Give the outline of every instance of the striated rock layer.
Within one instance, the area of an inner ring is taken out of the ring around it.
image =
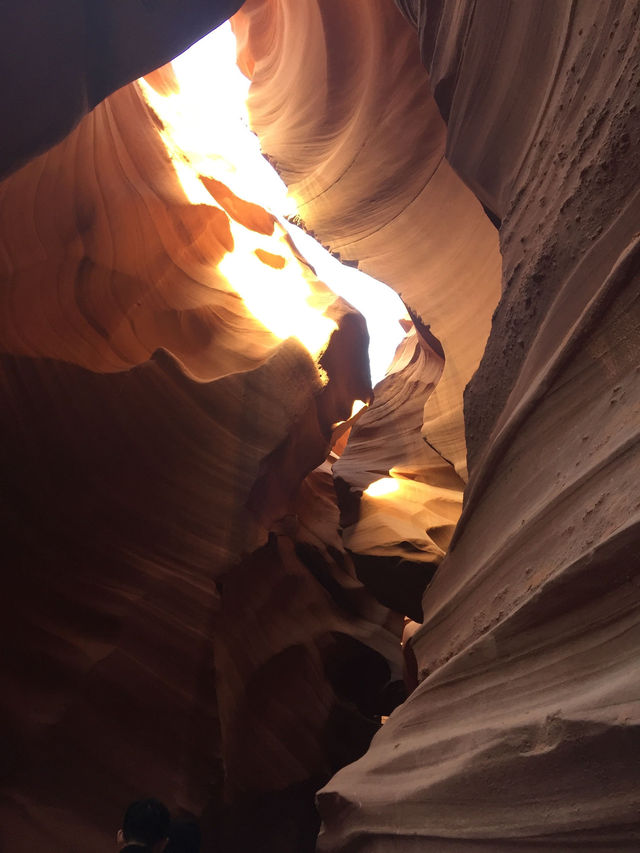
[[[640,334],[639,155],[639,4],[426,2],[402,4],[419,28],[421,52],[439,108],[447,121],[447,158],[501,224],[503,291],[482,362],[464,397],[470,479],[451,551],[423,596],[424,625],[412,638],[421,685],[376,737],[366,757],[337,774],[318,799],[324,823],[319,850],[406,851],[633,850],[640,844],[638,749],[640,745],[640,671],[636,662],[640,636],[640,458],[638,454]]]
[[[108,97],[62,139],[83,114],[119,85],[161,63],[239,4],[189,4],[194,16],[145,2],[119,20],[96,2],[82,53],[97,74],[86,74],[68,45],[83,28],[67,16],[67,38],[51,38],[52,22],[28,5],[11,13],[5,100],[12,118],[2,159],[3,173],[63,140],[0,183],[0,355],[3,577],[7,605],[2,631],[2,834],[16,852],[107,846],[127,800],[150,792],[202,816],[207,845],[226,849],[302,853],[315,845],[314,790],[323,821],[319,851],[415,851],[633,850],[640,842],[639,716],[639,373],[638,2],[414,0],[377,0],[248,0],[234,19],[242,66],[251,79],[252,123],[297,199],[301,218],[331,249],[396,287],[416,323],[372,401],[363,319],[318,281],[271,214],[214,169],[196,169],[155,109],[145,84],[133,84]],[[253,276],[260,283],[290,275],[308,290],[326,337],[313,351],[266,328],[240,293]],[[405,630],[406,679],[416,690],[366,745],[400,698],[402,615],[425,622]],[[175,76],[166,68],[149,75],[148,86],[162,99],[177,93]],[[28,70],[23,104],[12,82],[17,67]],[[373,404],[345,425],[356,398]],[[381,478],[395,490],[377,498],[370,488]]]
[[[346,4],[313,0],[248,0],[232,21],[239,43],[239,65],[253,79],[248,102],[253,126],[298,203],[299,215],[317,236],[344,259],[358,260],[360,268],[396,289],[412,312],[428,323],[447,354],[443,374],[427,404],[423,420],[425,438],[466,479],[466,455],[461,396],[482,355],[489,330],[491,314],[499,299],[500,258],[497,234],[479,204],[445,159],[446,128],[430,93],[412,29],[388,0],[359,0]]]
[[[342,4],[304,0],[295,4],[280,0],[249,0],[232,19],[239,46],[238,62],[252,82],[248,101],[252,125],[296,200],[300,218],[332,250],[392,286],[401,295],[419,331],[418,339],[406,345],[394,373],[378,386],[373,406],[354,426],[345,455],[335,467],[346,545],[354,553],[359,575],[380,600],[402,608],[403,613],[420,619],[420,595],[446,549],[459,513],[467,469],[462,403],[463,390],[479,363],[499,293],[500,257],[497,232],[478,202],[444,159],[446,129],[428,87],[412,28],[387,0]],[[376,479],[389,475],[397,480],[396,491],[385,499],[359,494]]]
[[[127,801],[150,793],[201,816],[208,846],[217,841],[227,850],[299,851],[313,846],[317,829],[312,794],[334,771],[363,753],[379,722],[401,697],[401,618],[366,592],[338,536],[338,511],[329,472],[314,471],[328,457],[334,424],[349,417],[354,400],[371,398],[364,318],[317,280],[271,212],[234,192],[217,155],[203,174],[171,143],[170,130],[149,104],[144,83],[122,88],[92,111],[67,138],[0,184],[0,422],[2,430],[0,508],[6,617],[3,621],[0,702],[2,753],[1,835],[14,850],[80,850],[109,846]],[[325,337],[311,353],[300,341],[270,332],[242,297],[249,275],[257,290],[277,286],[279,277],[298,290]],[[165,98],[178,91],[170,68],[150,76],[150,85]],[[188,194],[199,187],[197,204]]]
[[[460,513],[463,483],[450,464],[421,438],[424,402],[437,386],[443,370],[443,358],[430,347],[426,336],[415,328],[399,348],[388,374],[376,387],[374,401],[353,423],[345,450],[332,467],[340,503],[344,545],[351,551],[360,577],[379,600],[401,613],[422,621],[421,596],[447,549]]]

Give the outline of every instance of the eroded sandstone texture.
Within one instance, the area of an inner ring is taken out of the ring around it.
[[[164,139],[163,122],[144,99],[145,86],[132,83],[101,102],[62,142],[15,172],[0,185],[1,265],[0,349],[3,582],[1,729],[3,762],[1,820],[3,840],[16,851],[109,849],[125,803],[147,792],[202,816],[206,842],[231,850],[301,850],[313,845],[318,820],[313,809],[313,793],[341,766],[362,755],[378,725],[376,719],[401,699],[401,616],[378,602],[363,586],[338,534],[338,511],[330,469],[323,469],[337,422],[348,419],[354,400],[371,398],[364,318],[320,283],[270,212],[235,193],[214,170],[202,176],[182,157],[179,176]],[[282,341],[257,319],[239,294],[247,274],[265,289],[279,275],[308,290],[326,337],[319,362],[295,337]],[[149,76],[153,89],[169,95],[177,86],[169,68]],[[182,183],[185,169],[207,203],[192,203]]]
[[[170,60],[223,21],[241,6],[241,0],[144,0],[117,5],[105,0],[82,3],[69,0],[46,6],[36,0],[27,0],[19,4],[2,4],[3,48],[0,60],[0,94],[3,106],[3,139],[0,151],[0,177],[8,174],[31,157],[40,153],[64,137],[84,115],[120,86]]]
[[[345,424],[354,399],[371,400],[363,319],[318,281],[269,212],[213,174],[190,175],[212,200],[193,204],[169,156],[162,123],[134,83],[105,99],[60,143],[40,156],[111,90],[161,63],[240,4],[214,4],[130,4],[132,18],[116,21],[96,2],[83,55],[101,74],[87,76],[73,49],[73,18],[15,5],[4,61],[28,75],[24,102],[5,74],[12,120],[1,166],[15,172],[0,185],[1,507],[4,599],[1,716],[3,835],[13,851],[107,849],[125,802],[146,791],[201,814],[207,843],[229,851],[312,851],[318,820],[311,804],[320,785],[321,851],[632,851],[640,845],[639,494],[640,356],[639,3],[580,0],[398,0],[358,0],[248,0],[234,19],[241,66],[251,78],[250,113],[264,148],[296,195],[302,220],[331,248],[397,289],[415,321],[369,408]],[[248,248],[252,264],[299,275],[333,330],[320,361],[293,338],[282,342],[249,311],[228,260]],[[403,668],[413,692],[368,743],[400,698],[402,616],[412,618]],[[388,474],[399,488],[378,499],[362,491]],[[161,95],[176,90],[167,68],[147,77]],[[140,26],[160,6],[155,30]]]
[[[302,214],[323,240],[394,285],[441,342],[445,357],[443,380],[425,407],[424,436],[465,475],[463,450],[456,452],[451,429],[453,405],[433,409],[450,364],[484,346],[479,305],[493,306],[485,252],[492,243],[470,219],[473,208],[463,187],[453,190],[449,162],[500,226],[502,293],[480,367],[464,395],[467,459],[471,475],[453,547],[423,597],[424,626],[412,639],[421,685],[378,734],[366,756],[337,775],[320,795],[322,851],[632,849],[638,844],[639,746],[638,593],[638,322],[638,3],[413,2],[399,4],[418,32],[421,54],[447,135],[402,42],[408,37],[386,3],[352,4],[352,16],[330,3],[248,3],[239,15],[251,18],[247,48],[252,55],[254,116],[267,148],[303,199]],[[285,22],[294,18],[310,33],[322,29],[325,45],[308,46],[292,72]],[[282,104],[274,92],[285,75],[316,79],[314,102]],[[356,121],[335,90],[353,63],[349,93],[358,104]]]

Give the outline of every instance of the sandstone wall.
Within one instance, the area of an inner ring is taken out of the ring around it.
[[[330,248],[393,286],[403,297],[416,324],[367,412],[341,428],[354,399],[371,398],[363,356],[366,333],[358,314],[328,293],[266,213],[210,182],[211,204],[193,204],[183,189],[159,133],[163,129],[134,84],[107,98],[63,140],[0,184],[3,585],[2,828],[13,849],[56,851],[108,845],[125,801],[149,790],[173,803],[203,814],[208,844],[296,853],[314,846],[313,790],[365,751],[378,717],[397,703],[402,613],[425,622],[405,647],[407,676],[420,684],[375,737],[366,755],[335,774],[318,797],[323,823],[318,850],[633,850],[638,844],[638,4],[632,0],[248,0],[234,20],[242,66],[252,78],[252,121],[265,149],[298,198],[301,218]],[[210,7],[155,33],[119,23],[92,59],[106,76],[91,98],[77,81],[87,77],[59,39],[66,60],[19,50],[17,35],[6,57],[11,74],[21,56],[38,109],[18,110],[13,88],[4,95],[18,121],[12,124],[6,168],[50,147],[102,96],[167,58],[212,24]],[[219,264],[235,250],[231,226],[271,234],[337,326],[322,361],[327,374],[297,341],[280,341],[250,313]],[[385,504],[360,497],[372,480],[392,473],[403,488]],[[52,22],[32,14],[39,37],[13,12],[14,29],[41,44]],[[158,72],[155,87],[172,89],[170,72]]]
[[[2,838],[15,851],[109,849],[127,802],[150,793],[201,816],[207,847],[298,851],[315,843],[314,791],[337,769],[363,753],[377,727],[375,717],[393,707],[386,693],[401,681],[400,637],[403,619],[366,592],[338,536],[338,513],[330,472],[316,471],[329,454],[334,424],[349,417],[354,400],[371,397],[365,320],[317,279],[270,212],[208,175],[201,178],[184,157],[179,174],[161,135],[164,126],[135,82],[106,99],[64,140],[0,184],[0,373],[2,578],[6,609],[1,636]],[[295,337],[282,341],[256,318],[238,292],[247,269],[265,289],[280,275],[308,290],[328,331],[321,363]],[[186,169],[208,202],[192,203],[180,179]],[[171,93],[176,83],[167,69],[152,76],[154,87]]]
[[[422,599],[425,623],[412,640],[422,684],[377,736],[365,758],[338,774],[319,796],[324,825],[319,849],[361,851],[633,850],[639,842],[637,765],[640,679],[636,661],[639,638],[638,425],[639,315],[638,178],[638,3],[421,3],[405,4],[418,26],[421,50],[438,106],[447,121],[446,158],[501,224],[502,294],[483,359],[465,394],[465,417],[470,479],[452,549]]]

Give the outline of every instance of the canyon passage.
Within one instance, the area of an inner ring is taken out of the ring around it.
[[[0,499],[3,599],[0,711],[0,838],[12,852],[110,850],[126,804],[150,794],[200,822],[204,850],[231,853],[497,853],[637,850],[640,846],[640,103],[640,3],[635,0],[167,0],[44,4],[28,0],[1,10],[3,137],[0,153]]]

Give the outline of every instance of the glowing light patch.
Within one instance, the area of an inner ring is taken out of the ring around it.
[[[382,497],[397,492],[400,487],[399,481],[393,478],[387,477],[389,478],[382,478],[372,483],[364,492],[364,494],[370,497]]]
[[[319,278],[358,310],[366,319],[370,338],[369,353],[371,377],[373,386],[385,376],[398,346],[406,334],[399,321],[411,321],[404,304],[398,295],[390,287],[355,268],[343,265],[303,230],[289,223],[288,229],[300,251],[314,267]]]
[[[332,332],[337,327],[336,323],[308,304],[312,291],[296,261],[287,262],[281,270],[265,264],[255,252],[256,247],[274,253],[274,238],[260,237],[232,221],[231,228],[235,243],[234,251],[226,255],[219,264],[218,268],[244,300],[247,307],[275,336],[282,340],[293,336],[302,342],[313,356],[317,357],[325,347]],[[290,249],[276,239],[275,245],[279,245],[281,256]]]
[[[359,412],[367,406],[367,404],[361,400],[355,400],[353,404],[351,413],[350,417],[353,417]]]
[[[311,237],[285,220],[296,213],[296,204],[283,181],[261,153],[258,139],[250,130],[246,103],[250,84],[236,65],[236,42],[230,26],[227,22],[171,62],[180,91],[160,94],[142,78],[139,82],[143,95],[165,125],[161,135],[187,198],[193,203],[220,207],[203,185],[199,175],[219,181],[240,198],[260,205],[278,219],[273,237],[262,236],[232,220],[231,227],[236,249],[224,257],[218,268],[242,298],[248,310],[280,340],[294,335],[316,357],[323,351],[336,324],[321,313],[331,299],[311,290],[306,273],[296,260],[285,236],[288,232],[302,255],[314,266],[319,279],[365,315],[370,337],[370,360],[373,385],[383,377],[405,332],[398,321],[409,319],[402,301],[390,288],[355,269],[342,265]],[[278,256],[285,260],[272,265],[264,261]]]
[[[237,195],[259,204],[280,216],[295,215],[296,208],[285,184],[261,153],[258,139],[250,130],[246,103],[250,82],[240,71],[236,63],[236,41],[228,21],[195,44],[171,63],[180,91],[161,96],[142,78],[139,82],[146,98],[163,120],[171,146],[186,155],[195,172],[221,180]]]

